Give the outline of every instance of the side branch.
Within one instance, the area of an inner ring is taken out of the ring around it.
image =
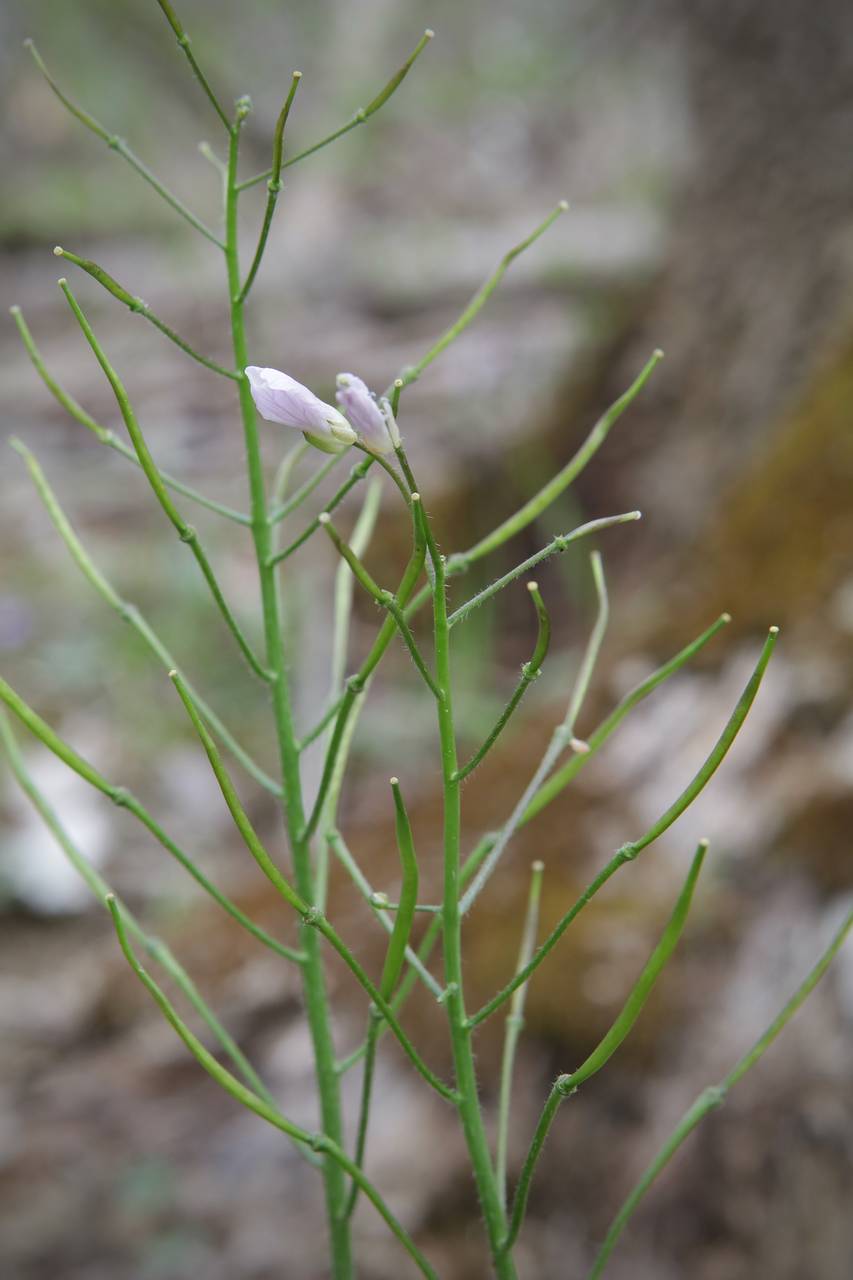
[[[297,963],[302,963],[302,953],[279,942],[254,922],[207,878],[197,865],[166,833],[140,801],[124,787],[110,783],[106,778],[57,734],[4,680],[0,677],[0,699],[43,744],[75,773],[108,798],[118,807],[126,809],[147,829],[168,853],[177,861],[211,898],[260,942],[281,956]]]
[[[333,730],[325,758],[320,784],[312,811],[302,835],[303,841],[308,839],[315,833],[335,772],[336,764],[345,740],[347,725],[357,699],[384,655],[397,629],[394,618],[387,616],[369,653],[359,671],[345,682],[345,690],[336,713]],[[425,551],[421,522],[418,518],[421,504],[417,501],[414,505],[415,541],[413,551],[396,593],[396,600],[401,609],[405,607],[423,570]]]
[[[523,985],[514,992],[506,1020],[500,1078],[498,1110],[498,1130],[496,1148],[496,1178],[502,1205],[506,1210],[506,1180],[509,1127],[516,1048],[524,1026],[524,1009],[528,986]],[[517,964],[517,969],[522,969],[529,961],[535,948],[544,865],[540,860],[531,865],[531,880]]]
[[[201,365],[220,375],[236,381],[241,377],[239,373],[224,367],[197,352],[181,337],[153,313],[147,303],[140,298],[131,294],[104,269],[94,262],[83,258],[57,245],[53,251],[54,255],[70,262],[82,269],[100,284],[108,292],[127,307],[132,313],[141,315],[167,337],[171,342]]]
[[[277,1109],[276,1102],[236,1042],[204,999],[192,979],[165,942],[147,933],[131,911],[124,903],[119,902],[119,909],[127,931],[166,971],[201,1018],[248,1085],[272,1107]],[[110,896],[115,897],[108,883],[75,843],[29,772],[5,713],[0,711],[0,736],[13,774],[67,859],[95,898],[105,907]],[[312,1156],[305,1148],[300,1148],[305,1155]]]
[[[380,992],[386,1000],[390,999],[399,977],[405,959],[416,907],[419,881],[419,871],[410,823],[398,780],[395,776],[390,781],[394,798],[397,842],[402,872],[402,882],[399,904],[387,949],[379,986]],[[362,1168],[364,1163],[373,1087],[374,1069],[381,1019],[377,1011],[370,1010],[355,1153],[355,1163]],[[354,1182],[346,1207],[346,1217],[352,1216],[358,1198],[358,1185]]]
[[[795,1015],[827,970],[853,928],[853,909],[851,909],[810,973],[760,1038],[719,1084],[705,1088],[683,1115],[672,1134],[643,1174],[615,1217],[587,1280],[598,1280],[625,1227],[647,1192],[684,1142],[707,1114],[723,1104],[730,1089],[756,1064]]]
[[[12,439],[12,446],[23,458],[41,500],[46,508],[48,515],[74,561],[94,589],[119,616],[132,627],[167,671],[179,666],[172,654],[135,605],[121,597],[91,558],[76,534],[34,455],[19,441]],[[207,723],[247,772],[262,786],[274,795],[281,796],[281,788],[251,757],[240,745],[215,712],[187,680],[187,687]]]
[[[522,666],[521,675],[515,690],[484,742],[464,766],[460,767],[455,776],[455,781],[462,781],[471,774],[489,752],[521,701],[528,688],[539,677],[550,643],[550,619],[536,582],[528,582],[528,590],[537,613],[538,633],[534,652],[530,660]]]
[[[124,387],[99,344],[67,282],[64,278],[59,283],[80,327],[110,384],[143,471],[158,502],[182,541],[188,544],[209,587],[219,611],[253,672],[266,682],[270,680],[270,674],[261,664],[251,648],[225,599],[195,528],[184,520],[172,501],[148,447]]]
[[[704,839],[699,844],[681,892],[660,940],[612,1026],[593,1051],[575,1072],[558,1076],[544,1109],[521,1173],[513,1204],[509,1229],[503,1246],[505,1250],[511,1249],[523,1224],[532,1177],[551,1125],[562,1100],[572,1095],[583,1082],[603,1067],[627,1036],[637,1020],[657,980],[676,947],[686,923],[695,888],[708,845]]]
[[[572,690],[566,714],[553,733],[550,741],[531,779],[498,835],[492,842],[471,884],[461,898],[460,911],[467,912],[495,869],[509,843],[521,825],[528,807],[565,749],[570,747],[573,752],[583,754],[588,752],[588,745],[575,737],[575,723],[593,672],[607,624],[609,606],[602,561],[599,553],[593,552],[590,558],[598,602],[596,621],[589,638]]]
[[[584,754],[576,754],[540,788],[525,811],[520,825],[527,823],[563,789],[604,744],[623,718],[658,686],[695,656],[730,620],[729,614],[723,614],[703,633],[629,692],[588,738],[589,751]],[[460,868],[460,888],[470,883],[498,838],[490,833],[482,838]],[[427,963],[441,932],[442,919],[437,915],[427,930],[417,952],[422,963]],[[405,1002],[414,985],[414,974],[410,972],[403,980],[392,1003],[398,1011]],[[360,1060],[364,1051],[363,1045],[351,1053],[340,1066],[340,1070],[346,1070]]]
[[[262,871],[289,905],[300,917],[304,925],[315,928],[330,944],[347,966],[387,1021],[407,1056],[422,1076],[446,1100],[455,1101],[456,1094],[436,1076],[422,1059],[401,1026],[389,1004],[329,922],[319,910],[308,904],[290,884],[276,865],[258,836],[237,795],[236,790],[222,762],[216,747],[193,703],[185,685],[175,671],[170,675],[202,744],[237,829],[248,850]]]
[[[273,161],[268,186],[268,195],[263,222],[255,254],[244,283],[235,301],[238,306],[244,302],[251,288],[263,257],[279,194],[282,188],[280,177],[282,166],[284,131],[294,97],[301,80],[302,72],[294,71],[291,86],[280,113],[275,127],[273,143]]]
[[[658,349],[652,355],[633,383],[598,420],[583,443],[566,465],[532,498],[498,527],[467,551],[451,556],[448,562],[448,574],[452,576],[465,570],[476,560],[494,550],[538,518],[569,486],[585,468],[606,439],[613,425],[630,405],[645,385],[657,365],[663,357],[663,352]]]
[[[568,534],[556,536],[550,543],[498,579],[462,605],[449,616],[448,622],[451,627],[463,621],[476,609],[511,583],[547,558],[563,552],[576,541],[612,527],[641,519],[641,512],[635,510],[617,515],[592,520],[580,526]]]
[[[15,305],[9,309],[31,362],[47,388],[61,406],[77,421],[93,434],[100,443],[107,446],[138,467],[139,461],[134,450],[117,437],[112,431],[96,421],[56,380],[47,368],[30,332],[19,306]],[[159,474],[168,487],[204,507],[247,528],[252,523],[249,516],[210,498],[162,469]]]
[[[344,541],[332,523],[328,513],[321,513],[319,520],[339,554],[349,567],[357,581],[376,603],[386,610],[393,619],[411,655],[416,667],[433,696],[440,700],[443,695],[429,671],[406,620],[399,602],[393,593],[378,587],[355,552]],[[418,500],[420,495],[414,494],[413,499]]]
[[[75,118],[104,142],[112,150],[122,156],[139,175],[169,206],[212,243],[224,251],[225,245],[180,199],[167,189],[135,154],[124,140],[108,131],[92,116],[69,99],[50,75],[32,39],[23,42],[30,52],[36,65],[56,97]]]
[[[433,30],[427,29],[413,52],[366,108],[360,108],[347,123],[322,139],[283,163],[282,168],[286,168],[310,156],[365,122],[389,99],[405,78],[415,61],[434,35]],[[237,185],[237,190],[242,191],[252,187],[272,177],[273,169],[268,169]]]
[[[388,916],[388,910],[381,895],[377,894],[359,866],[340,833],[336,829],[326,833],[326,841],[337,858],[370,908],[374,916],[390,936],[394,926]],[[443,1000],[444,990],[421,961],[417,953],[408,944],[405,949],[405,961],[421,980],[436,1000]],[[392,1007],[396,1007],[395,1001],[391,1001]]]
[[[723,613],[709,628],[626,694],[612,711],[585,740],[588,751],[575,754],[559,769],[540,786],[525,810],[520,826],[530,821],[559,795],[609,738],[624,718],[662,683],[678,671],[710,642],[731,620],[729,613]]]
[[[568,210],[568,203],[562,199],[557,206],[537,228],[505,254],[495,270],[473,297],[458,319],[439,339],[419,362],[402,370],[387,394],[394,393],[395,399],[392,403],[396,412],[400,391],[417,380],[427,367],[466,329],[482,308],[499,284],[511,263],[545,233],[561,214]]]
[[[274,526],[279,523],[304,502],[336,465],[340,459],[340,455],[331,455],[318,467],[316,471],[303,482],[291,497],[275,506],[268,514],[269,525]]]
[[[576,917],[620,867],[631,861],[676,820],[707,784],[726,755],[742,725],[754,700],[775,645],[778,628],[772,627],[755,668],[722,733],[703,765],[679,798],[666,812],[639,840],[624,845],[591,883],[582,895],[560,920],[527,966],[470,1019],[471,1027],[478,1025],[495,1012],[546,958]]]
[[[365,475],[374,461],[373,457],[365,459],[353,467],[349,477],[325,505],[322,511],[292,543],[282,550],[274,553],[268,559],[266,567],[271,568],[286,559],[302,546],[321,526],[320,515],[329,514],[337,508],[346,496]],[[280,511],[275,513],[271,520],[279,520],[283,517]]]
[[[176,37],[178,44],[183,51],[194,75],[226,130],[229,134],[231,130],[230,122],[197,62],[191,48],[190,39],[179,20],[169,0],[157,0],[157,1]]]
[[[307,1145],[315,1152],[326,1155],[354,1178],[400,1242],[416,1263],[427,1280],[438,1280],[437,1275],[391,1212],[374,1186],[337,1145],[324,1134],[313,1134],[288,1120],[219,1064],[180,1018],[163,991],[138,961],[130,945],[120,911],[114,899],[108,900],[119,943],[128,963],[154,1000],[167,1020],[199,1063],[218,1084],[241,1104],[296,1141]]]

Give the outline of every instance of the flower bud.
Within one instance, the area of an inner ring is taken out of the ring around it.
[[[368,449],[376,453],[388,453],[392,446],[384,417],[375,399],[364,382],[353,373],[339,373],[336,380],[338,388],[336,399],[355,429],[362,444]]]
[[[255,406],[263,419],[301,430],[309,442],[324,451],[332,453],[339,452],[354,442],[356,436],[338,409],[322,401],[306,387],[288,375],[276,369],[250,366],[245,369]]]

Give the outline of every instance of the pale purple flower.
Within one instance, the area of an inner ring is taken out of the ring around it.
[[[245,369],[257,410],[265,420],[302,430],[311,443],[329,452],[336,452],[355,441],[356,434],[338,409],[322,401],[306,387],[288,375],[276,369],[250,366]]]
[[[393,445],[388,432],[385,418],[379,406],[363,380],[351,373],[339,373],[336,380],[338,389],[336,395],[337,402],[344,411],[349,421],[356,431],[362,444],[373,452],[382,453],[389,452]]]

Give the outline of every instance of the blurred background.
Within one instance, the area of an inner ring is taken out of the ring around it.
[[[710,836],[711,855],[683,943],[628,1042],[559,1117],[544,1155],[517,1255],[523,1276],[582,1277],[618,1205],[685,1106],[750,1045],[816,958],[851,894],[853,546],[853,8],[839,0],[648,0],[494,0],[490,3],[182,0],[179,12],[222,99],[252,93],[243,174],[266,168],[271,131],[293,68],[305,74],[288,129],[291,151],[310,145],[371,100],[429,25],[437,35],[395,97],[362,128],[288,172],[250,320],[252,362],[283,368],[329,399],[337,370],[354,370],[378,389],[428,348],[502,256],[564,196],[573,207],[512,269],[486,311],[405,397],[400,423],[445,549],[465,548],[516,508],[565,461],[658,345],[667,358],[573,491],[465,582],[473,589],[582,520],[640,506],[645,519],[600,537],[611,594],[611,624],[579,731],[587,734],[627,689],[728,609],[734,621],[697,660],[641,706],[559,800],[521,832],[464,931],[472,1008],[505,982],[514,964],[531,859],[546,861],[543,929],[553,923],[617,846],[641,834],[678,794],[718,735],[772,623],[783,628],[777,654],[743,734],[701,801],[595,901],[531,985],[515,1090],[511,1159],[516,1170],[552,1078],[580,1063],[612,1020],[657,937],[696,838]],[[325,1275],[319,1183],[278,1134],[239,1109],[199,1071],[123,964],[104,913],[77,882],[4,767],[0,775],[0,1219],[4,1274],[23,1280],[319,1279]],[[201,217],[218,227],[220,178],[197,144],[223,151],[218,122],[188,72],[158,6],[148,0],[9,0],[0,11],[3,194],[0,212],[3,302],[20,304],[51,371],[100,423],[120,429],[113,400],[56,287],[55,243],[95,259],[210,357],[229,363],[220,256],[59,105],[21,45],[29,34],[64,89],[132,147]],[[683,1150],[637,1215],[608,1268],[613,1280],[843,1280],[853,1262],[851,1064],[853,960],[849,947],[779,1043]],[[130,785],[242,905],[278,929],[280,909],[245,854],[162,668],[81,577],[41,507],[18,456],[6,449],[0,475],[2,674],[109,778]],[[9,319],[0,328],[3,427],[34,449],[95,561],[160,633],[241,740],[272,769],[275,755],[263,698],[136,470],[65,414],[33,371]],[[29,767],[88,855],[186,965],[295,1120],[314,1124],[310,1052],[294,976],[207,903],[135,822],[81,783],[20,732]],[[233,392],[70,267],[69,278],[126,382],[159,463],[226,504],[246,507],[241,441]],[[474,1191],[455,1122],[385,1040],[368,1168],[446,1280],[485,1276]],[[387,776],[399,773],[410,804],[428,891],[435,892],[440,818],[434,715],[406,656],[391,654],[357,734],[340,825],[376,887],[397,891]],[[537,573],[555,625],[552,656],[509,733],[465,789],[468,847],[506,816],[560,719],[594,611],[586,543]],[[475,748],[506,699],[534,640],[526,592],[517,588],[461,627],[454,662],[464,747]],[[299,725],[312,725],[328,684],[331,548],[314,540],[288,562],[286,593]],[[254,566],[245,532],[187,504],[245,628],[258,635]],[[329,912],[377,973],[383,940],[352,887],[335,871]],[[391,1280],[406,1267],[372,1210],[361,1206],[355,1228],[365,1280]],[[392,582],[405,556],[405,527],[389,494],[367,560],[380,582]],[[363,1035],[365,1004],[334,963],[330,968],[340,1052]],[[411,1005],[407,1023],[438,1070],[449,1069],[441,1021],[427,999]],[[503,1019],[495,1017],[479,1035],[483,1095],[493,1117]],[[285,855],[271,797],[240,778],[245,803],[274,848]],[[351,665],[375,634],[375,612],[357,600]],[[245,257],[254,249],[264,186],[244,197]],[[272,426],[263,432],[270,469],[291,437]],[[346,460],[317,492],[312,511],[344,478]],[[346,1077],[349,1115],[357,1109],[358,1071]],[[306,786],[316,785],[321,759],[305,756]]]

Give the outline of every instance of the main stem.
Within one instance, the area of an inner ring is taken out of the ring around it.
[[[273,545],[255,411],[249,385],[243,371],[248,363],[238,250],[238,206],[237,165],[241,119],[240,114],[231,129],[226,194],[226,256],[233,350],[236,368],[240,371],[239,398],[243,426],[251,504],[252,531],[259,575],[267,665],[272,677],[270,684],[283,787],[285,821],[292,854],[297,892],[308,903],[314,902],[314,886],[309,843],[301,836],[305,823],[297,741],[295,736],[281,636],[281,613],[276,568],[269,565]],[[320,934],[314,927],[302,925],[300,944],[305,956],[302,968],[304,997],[315,1057],[323,1133],[341,1148],[344,1138],[339,1083],[335,1068],[335,1052],[331,1031]],[[334,1280],[351,1280],[354,1275],[349,1225],[345,1215],[347,1191],[345,1174],[339,1165],[326,1156],[323,1173]]]
[[[460,845],[461,823],[460,783],[456,777],[458,766],[452,705],[449,643],[444,562],[434,555],[435,642],[436,674],[442,697],[438,703],[444,798],[444,892],[442,913],[445,977],[448,994],[446,1004],[451,1037],[457,1088],[460,1095],[458,1107],[488,1234],[495,1274],[501,1280],[516,1280],[516,1270],[511,1256],[500,1248],[506,1233],[506,1223],[481,1112],[471,1039],[472,1035],[465,1009],[462,973],[460,891]]]

